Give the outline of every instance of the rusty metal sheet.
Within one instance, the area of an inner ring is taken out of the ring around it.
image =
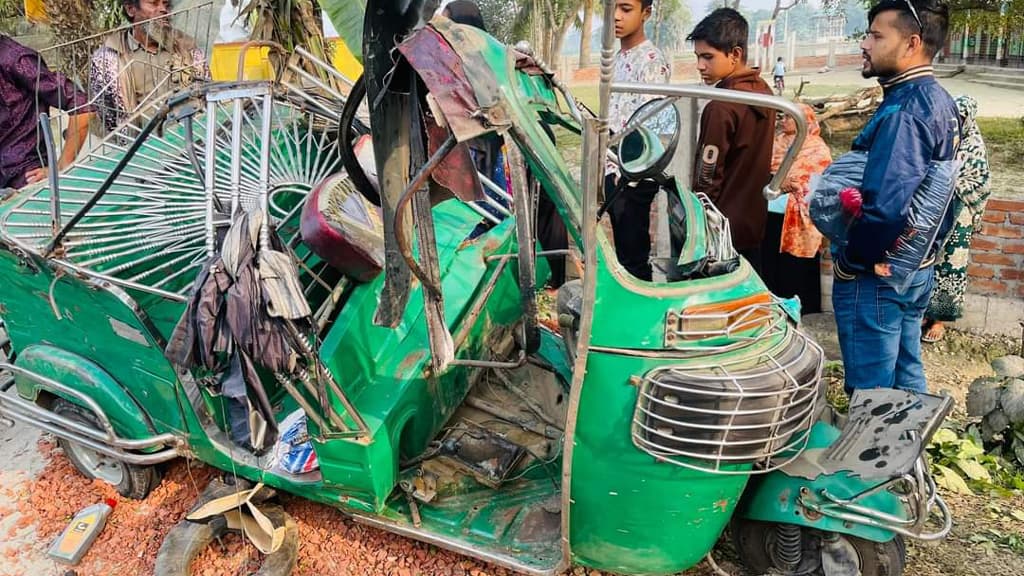
[[[431,175],[432,179],[464,202],[478,201],[483,200],[483,191],[477,170],[470,153],[469,147],[465,144],[459,144],[451,151]],[[427,157],[432,156],[444,143],[448,136],[448,130],[437,124],[429,117],[424,119],[427,135]]]
[[[398,46],[398,51],[403,55],[420,77],[443,111],[446,123],[459,141],[463,142],[482,135],[490,131],[477,114],[481,107],[476,96],[473,86],[468,79],[462,61],[459,56],[437,31],[428,26],[414,32]]]

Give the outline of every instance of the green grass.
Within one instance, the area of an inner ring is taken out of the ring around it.
[[[1006,118],[978,118],[978,124],[992,163],[1003,163],[1020,168],[1020,164],[1024,159],[1024,119]]]
[[[570,90],[576,99],[587,106],[596,113],[599,100],[599,86],[595,84],[591,85],[579,85],[570,87]]]

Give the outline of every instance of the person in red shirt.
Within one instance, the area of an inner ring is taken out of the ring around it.
[[[693,180],[693,192],[705,194],[729,220],[734,247],[759,273],[761,268],[761,246],[767,215],[767,202],[763,195],[763,188],[770,180],[770,169],[775,127],[775,114],[767,109],[712,100],[704,109],[701,115],[699,140]],[[747,66],[748,22],[734,9],[722,8],[714,11],[699,23],[686,39],[694,42],[698,70],[705,83],[720,88],[772,95],[772,90],[756,71]]]

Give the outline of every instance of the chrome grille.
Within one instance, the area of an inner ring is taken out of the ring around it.
[[[815,420],[824,395],[821,374],[824,357],[820,346],[797,329],[791,328],[791,335],[784,344],[767,353],[720,364],[656,368],[645,375],[639,385],[631,432],[634,445],[658,459],[689,468],[720,473],[751,473],[747,464],[754,465],[754,472],[766,472],[784,465],[799,455],[806,445],[808,432]]]

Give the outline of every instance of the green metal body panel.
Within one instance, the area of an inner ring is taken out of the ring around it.
[[[184,430],[176,394],[177,375],[164,357],[162,343],[154,337],[143,314],[135,311],[122,297],[124,293],[72,275],[57,275],[47,263],[33,256],[19,257],[7,250],[0,250],[0,277],[5,278],[5,287],[0,293],[1,312],[15,350],[28,352],[30,346],[42,343],[49,345],[23,359],[19,353],[18,363],[33,361],[42,374],[80,389],[87,394],[103,391],[93,397],[103,409],[124,414],[128,406],[136,405],[148,414],[157,432],[180,432]],[[21,383],[18,390],[26,397],[35,397],[34,385]],[[73,367],[77,359],[84,361],[80,368]],[[53,365],[47,370],[47,359],[52,359]],[[128,434],[130,428],[118,431]]]
[[[401,323],[394,329],[376,326],[372,322],[384,276],[355,289],[324,340],[321,350],[323,360],[370,427],[370,443],[329,441],[316,446],[325,483],[341,486],[379,511],[397,483],[397,464],[400,453],[409,458],[423,450],[464,398],[469,386],[469,368],[457,365],[436,376],[428,376],[429,354],[423,310],[422,287],[414,286]],[[434,209],[447,326],[456,333],[479,291],[498,264],[494,261],[486,263],[484,257],[515,252],[513,221],[509,220],[471,242],[463,243],[478,221],[470,209],[455,201],[447,201]],[[506,266],[491,296],[456,357],[477,358],[484,356],[484,336],[499,326],[515,323],[520,311],[514,266]]]
[[[814,480],[791,475],[783,468],[752,481],[748,492],[737,511],[741,517],[755,520],[795,524],[820,530],[847,534],[877,542],[887,542],[895,536],[893,532],[879,528],[846,522],[825,516],[815,515],[808,516],[797,500],[803,489],[814,495],[823,489],[839,498],[848,498],[878,485],[880,481],[866,481],[855,475],[847,472],[830,475],[819,475]],[[886,490],[866,497],[858,503],[871,509],[898,517],[906,518],[906,511],[895,494]],[[800,458],[805,458],[815,451],[820,451],[832,444],[839,435],[838,429],[819,421],[812,428],[806,452]]]
[[[84,394],[100,403],[115,429],[128,438],[143,438],[155,432],[148,415],[133,397],[140,390],[128,390],[92,361],[60,348],[41,344],[28,347],[18,354],[16,365],[58,382]],[[61,397],[87,408],[83,403],[46,385],[18,374],[15,379],[18,392],[22,397],[40,401],[39,394],[45,392]]]
[[[699,562],[712,547],[727,524],[749,478],[740,467],[733,476],[700,472],[656,460],[633,446],[630,434],[637,389],[628,382],[629,375],[644,373],[656,366],[665,364],[663,360],[591,352],[587,367],[589,376],[581,397],[573,452],[570,513],[570,542],[574,561],[599,569],[632,574],[669,574],[688,568]]]
[[[574,416],[568,486],[548,479],[543,469],[496,491],[476,485],[439,503],[421,506],[422,530],[470,550],[500,552],[536,569],[557,567],[566,541],[572,561],[603,570],[637,574],[669,574],[696,565],[713,546],[734,512],[753,519],[791,522],[882,541],[892,534],[798,516],[794,495],[804,486],[848,496],[866,485],[848,475],[805,480],[777,472],[748,483],[750,464],[726,470],[732,474],[705,473],[660,461],[635,447],[630,432],[638,394],[630,379],[658,367],[751,358],[787,339],[792,326],[729,353],[685,352],[665,347],[666,316],[694,306],[738,300],[767,293],[763,283],[745,262],[730,274],[669,284],[634,281],[616,262],[609,242],[598,229],[597,261],[587,263],[587,273],[597,274],[597,297],[592,309],[593,325],[585,377]],[[215,429],[224,425],[192,410],[195,387],[164,358],[162,348],[185,305],[145,293],[125,292],[71,275],[60,276],[43,260],[0,249],[0,276],[9,280],[0,296],[0,308],[22,365],[83,390],[101,404],[124,435],[171,432],[186,437],[191,454],[210,465],[297,495],[406,528],[412,514],[403,498],[391,498],[399,478],[399,460],[419,455],[463,402],[476,368],[457,365],[431,375],[422,288],[415,281],[401,322],[393,329],[373,324],[384,278],[347,289],[342,307],[322,338],[320,358],[368,425],[367,438],[324,438],[314,441],[323,480],[303,483],[262,469],[253,458],[243,462]],[[469,321],[468,335],[455,354],[460,359],[488,359],[491,340],[518,321],[521,313],[515,258],[510,260],[478,318],[467,317],[500,261],[492,257],[516,253],[515,222],[510,218],[472,241],[465,240],[481,219],[469,208],[452,199],[433,208],[447,327],[455,335]],[[530,168],[556,206],[577,244],[581,242],[582,212],[580,186],[540,123],[559,111],[555,92],[544,78],[517,71],[509,49],[490,37],[466,28],[457,40],[446,36],[467,64],[467,76],[479,92],[492,93],[497,130],[508,128]],[[695,194],[678,189],[687,217],[686,261],[700,260],[706,250],[704,211]],[[560,505],[567,489],[568,534],[535,542],[523,539],[522,525],[549,520],[539,512]],[[567,386],[572,376],[562,340],[543,330],[539,356]],[[812,449],[833,442],[836,431],[818,424],[812,436]],[[885,492],[866,501],[881,511],[895,513],[892,496]],[[281,224],[278,232],[286,239],[298,234],[296,219]],[[39,393],[30,383],[18,381],[18,393],[31,399]],[[538,260],[538,286],[547,278],[546,260]],[[217,400],[206,397],[195,403],[215,412]],[[337,397],[327,394],[338,414],[346,413]],[[132,309],[131,295],[145,315]],[[281,394],[274,383],[267,383],[272,394]],[[139,424],[149,417],[153,430]],[[311,421],[310,435],[320,436]]]
[[[764,291],[763,283],[745,265],[729,275],[677,284],[656,286],[649,283],[623,283],[616,263],[608,262],[604,252],[611,248],[604,238],[599,245],[598,283],[591,350],[576,423],[571,478],[570,543],[574,561],[599,569],[638,574],[670,574],[698,564],[723,532],[747,484],[749,465],[734,467],[726,474],[696,471],[660,461],[633,446],[631,428],[638,391],[629,381],[659,366],[714,362],[707,353],[673,357],[663,354],[634,355],[636,351],[664,348],[665,313],[683,306],[741,298]],[[721,356],[722,361],[756,354],[779,342],[776,337]],[[621,322],[623,311],[628,310],[630,323]]]

